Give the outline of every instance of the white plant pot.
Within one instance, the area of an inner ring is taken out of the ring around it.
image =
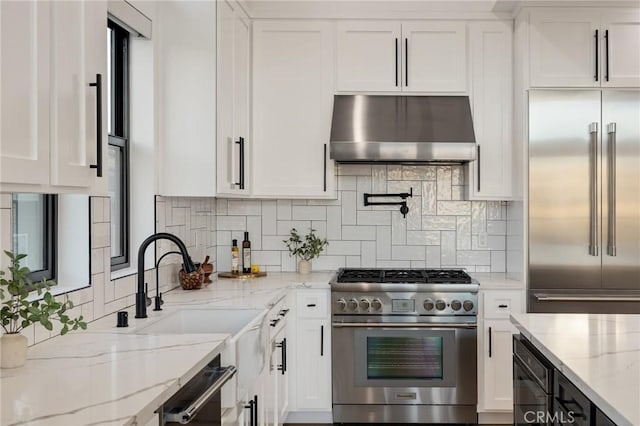
[[[9,334],[3,334],[0,338],[0,368],[14,368],[23,366],[25,364],[27,356],[27,338],[23,335],[19,333],[13,333]]]
[[[312,269],[312,265],[311,261],[304,260],[300,260],[298,263],[298,272],[301,274],[310,274]]]

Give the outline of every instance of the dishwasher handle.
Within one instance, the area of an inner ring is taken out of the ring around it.
[[[163,413],[164,423],[173,422],[183,424],[187,424],[191,422],[199,412],[220,389],[222,386],[236,374],[237,370],[235,366],[219,367],[218,371],[223,371],[219,378],[185,409],[176,413]]]

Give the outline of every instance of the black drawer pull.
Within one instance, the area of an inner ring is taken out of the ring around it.
[[[282,309],[279,313],[280,316],[285,317],[288,313],[291,310],[289,309]]]
[[[275,327],[277,325],[280,320],[280,318],[276,318],[276,319],[270,321],[270,325],[271,327]]]
[[[316,307],[316,304],[314,303],[312,304],[307,304],[307,307]]]
[[[508,308],[508,305],[504,304],[501,304],[497,306],[500,308]]]

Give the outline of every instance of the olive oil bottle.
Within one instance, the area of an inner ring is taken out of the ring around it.
[[[242,243],[242,269],[243,273],[251,273],[251,243],[249,240],[249,233],[244,231],[244,239]]]

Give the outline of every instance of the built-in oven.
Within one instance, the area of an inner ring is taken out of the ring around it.
[[[221,401],[220,392],[222,387],[236,372],[235,366],[220,367],[220,356],[218,355],[210,362],[160,408],[158,412],[161,425],[183,424],[198,425],[221,425]]]
[[[521,335],[513,335],[513,366],[514,390],[513,394],[514,404],[514,425],[548,425],[553,424],[553,366],[530,344]]]
[[[333,347],[333,407],[334,423],[475,423],[477,419],[476,324],[475,317],[453,317],[449,318],[388,316],[373,317],[343,316],[338,320],[334,319],[332,331]]]

